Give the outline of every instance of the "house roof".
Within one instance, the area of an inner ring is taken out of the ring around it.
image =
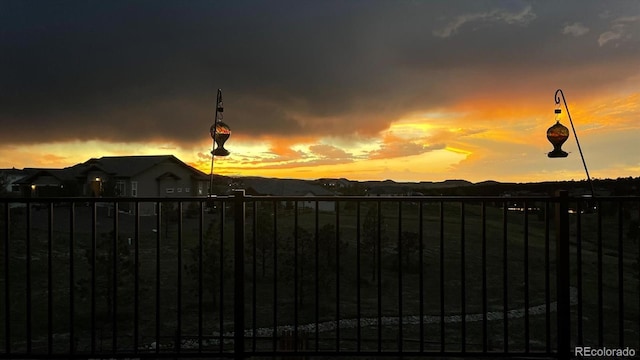
[[[66,169],[53,169],[31,168],[25,168],[24,170],[26,175],[15,182],[17,184],[30,184],[36,179],[42,176],[51,176],[61,181],[62,182],[75,180],[75,175]]]
[[[99,158],[93,158],[83,163],[62,169],[51,169],[29,168],[24,169],[27,176],[19,181],[22,183],[28,183],[40,176],[49,175],[54,177],[62,181],[71,180],[75,180],[86,175],[89,171],[98,170],[114,176],[126,178],[135,176],[165,161],[172,161],[186,168],[191,172],[193,177],[205,180],[209,177],[202,172],[188,165],[172,155],[152,155],[150,156],[107,156]]]
[[[0,174],[8,175],[12,176],[16,176],[25,175],[26,173],[23,169],[9,168],[2,168],[4,169],[0,169]]]
[[[132,177],[145,171],[161,163],[168,161],[174,162],[190,170],[194,177],[206,179],[207,175],[200,171],[188,165],[172,155],[147,155],[143,156],[106,156],[97,159],[93,158],[82,164],[75,165],[79,168],[81,174],[89,170],[92,166],[119,177]]]

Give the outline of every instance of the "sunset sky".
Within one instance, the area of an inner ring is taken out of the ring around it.
[[[554,91],[563,89],[592,178],[640,177],[640,0],[514,1],[377,1],[373,0],[211,1],[52,1],[0,0],[0,168],[65,167],[100,156],[171,154],[209,174],[211,143],[209,129],[214,119],[216,91],[222,89],[224,98],[224,119],[233,132],[225,147],[232,153],[228,158],[216,158],[215,174],[313,179],[324,177],[343,177],[355,180],[441,181],[446,179],[487,180],[522,182],[586,178],[573,133],[563,148],[571,154],[566,159],[549,159],[545,154],[553,149],[546,138],[546,129],[555,123]],[[561,122],[571,128],[564,107]]]

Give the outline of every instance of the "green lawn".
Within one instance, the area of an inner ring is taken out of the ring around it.
[[[439,320],[442,306],[447,317],[464,313],[470,315],[483,313],[483,273],[486,279],[486,310],[493,315],[546,304],[545,211],[530,211],[526,226],[524,212],[508,211],[505,220],[503,208],[486,204],[484,232],[481,203],[466,203],[462,225],[460,203],[424,203],[420,219],[418,204],[403,203],[401,219],[397,202],[382,203],[381,248],[377,248],[378,223],[367,216],[377,213],[376,202],[361,202],[359,222],[355,206],[342,203],[338,217],[335,212],[319,212],[316,243],[316,213],[300,207],[296,218],[293,207],[277,209],[277,238],[274,246],[272,205],[261,204],[254,238],[252,203],[247,206],[245,250],[246,296],[246,328],[252,328],[254,319],[256,328],[274,328],[274,308],[277,312],[277,326],[314,324],[359,317],[373,323],[361,328],[362,349],[377,350],[379,342],[385,350],[397,350],[400,326],[386,324],[379,335],[376,325],[378,316],[390,318],[423,314],[430,319],[423,324],[423,340],[419,323],[402,325],[403,349],[419,350],[421,341],[426,350],[438,350],[443,336],[447,350],[461,350],[463,329],[461,321],[446,321],[443,334]],[[167,211],[158,229],[155,216],[141,219],[139,242],[139,343],[155,342],[157,280],[159,284],[159,328],[163,343],[171,342],[176,333],[180,300],[181,333],[185,336],[197,336],[199,328],[198,263],[200,234],[199,219],[184,207],[181,244],[179,248],[177,218]],[[11,346],[15,351],[25,350],[29,310],[33,351],[46,351],[48,330],[48,233],[45,210],[34,211],[29,232],[23,212],[13,210],[10,237],[10,274]],[[52,324],[55,351],[63,351],[69,347],[69,323],[72,312],[78,350],[88,350],[91,343],[91,265],[92,227],[84,207],[76,209],[72,280],[70,274],[68,209],[56,207],[51,250]],[[623,318],[624,343],[640,348],[639,306],[638,242],[633,230],[638,218],[637,204],[627,204],[622,210],[622,226],[616,208],[601,215],[602,255],[603,345],[619,346],[619,318]],[[233,330],[233,212],[226,211],[224,232],[220,234],[221,213],[205,214],[203,234],[204,242],[202,309],[203,334],[210,337]],[[580,226],[582,253],[582,308],[583,344],[599,346],[598,279],[598,214],[582,214]],[[118,349],[130,349],[133,343],[134,315],[134,245],[128,245],[128,237],[135,239],[132,215],[119,214],[117,318]],[[96,305],[96,347],[110,350],[112,343],[113,318],[108,293],[112,292],[111,273],[114,217],[99,215],[97,228]],[[531,351],[546,349],[546,318],[544,313],[529,315],[528,339]],[[510,317],[506,323],[509,350],[525,350],[526,330],[524,314]],[[487,322],[487,343],[489,350],[501,351],[505,346],[505,321],[499,318]],[[483,322],[471,317],[465,327],[465,350],[483,350]],[[549,245],[549,299],[555,300],[555,244],[552,222]],[[577,215],[572,216],[572,287],[577,287]],[[356,328],[344,327],[340,332],[340,349],[356,349]],[[337,331],[333,330],[318,333],[319,349],[335,350]],[[619,265],[623,266],[624,308],[618,307]],[[0,299],[0,314],[4,326],[7,317],[4,290]],[[550,312],[551,348],[555,345],[555,312]],[[31,277],[31,305],[27,306],[27,271]],[[315,349],[315,331],[307,334],[308,348]],[[528,268],[528,305],[525,300],[525,260]],[[4,246],[2,262],[2,288],[6,289]],[[259,340],[258,348],[271,349],[272,340]],[[69,308],[70,281],[73,280],[74,306]],[[0,347],[5,348],[5,326],[0,327]],[[572,306],[575,332],[579,306]],[[28,235],[31,258],[29,270],[26,261]],[[622,238],[622,259],[618,255],[618,241]],[[423,255],[420,259],[420,227],[421,223]],[[336,245],[335,234],[338,223],[340,244]],[[156,273],[158,256],[160,260],[160,274]],[[358,275],[358,246],[361,271]],[[483,259],[483,238],[487,243]],[[155,245],[160,237],[159,255]]]

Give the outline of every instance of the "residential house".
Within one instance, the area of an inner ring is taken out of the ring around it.
[[[14,192],[18,192],[22,197],[49,197],[72,196],[77,196],[77,180],[72,172],[67,169],[39,168],[24,168],[22,177],[14,182]]]
[[[322,186],[314,184],[308,181],[292,179],[271,179],[255,177],[245,177],[237,180],[246,190],[247,195],[278,196],[303,196],[307,197],[322,196],[334,196],[335,194]],[[331,201],[317,201],[319,211],[335,211],[335,202]],[[315,209],[316,204],[316,200],[306,200],[298,203],[299,208]]]
[[[10,169],[0,169],[0,183],[4,188],[0,190],[0,194],[4,194],[4,196],[21,196],[20,186],[16,182],[28,174],[24,170],[13,168]]]
[[[209,177],[202,172],[186,164],[172,155],[160,155],[158,156],[124,156],[104,157],[97,159],[91,159],[84,163],[74,166],[77,176],[83,184],[82,191],[84,196],[97,196],[101,195],[143,197],[166,197],[207,196]]]
[[[157,155],[153,156],[110,156],[98,158],[93,158],[83,163],[62,169],[25,169],[29,175],[18,181],[22,188],[25,196],[72,196],[95,197],[103,196],[158,197],[180,197],[207,196],[209,181],[209,177],[202,172],[186,164],[172,155]],[[153,204],[144,204],[141,213],[151,213]]]
[[[318,179],[317,182],[321,183],[324,187],[332,189],[343,189],[352,186],[351,182],[348,180],[344,178],[335,179],[331,178],[321,178],[323,179]]]

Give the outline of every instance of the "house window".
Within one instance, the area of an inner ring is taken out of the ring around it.
[[[116,191],[116,196],[125,196],[126,192],[125,191],[125,182],[123,181],[118,181],[117,180],[115,189]]]
[[[180,193],[182,192],[182,188],[177,188],[177,192]]]
[[[198,184],[198,195],[203,195],[203,184],[204,183],[200,182]]]
[[[137,197],[138,193],[138,182],[136,181],[132,181],[131,184],[131,196],[133,197]]]
[[[190,193],[190,188],[188,187],[185,188],[185,193]]]
[[[174,188],[166,188],[166,193],[171,194],[169,193],[174,193]]]

